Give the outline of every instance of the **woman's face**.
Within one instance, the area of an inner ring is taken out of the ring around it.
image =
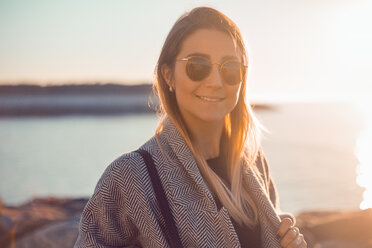
[[[219,72],[217,64],[213,64],[211,72],[207,77],[200,81],[194,81],[190,79],[186,73],[186,61],[176,61],[174,69],[174,82],[173,87],[175,91],[176,99],[181,113],[186,122],[196,124],[201,121],[204,122],[223,122],[225,116],[233,110],[237,103],[239,95],[241,84],[231,85],[224,83]],[[207,58],[212,63],[222,63],[228,60],[235,60],[240,61],[240,50],[235,44],[232,38],[226,34],[220,31],[209,29],[199,29],[184,40],[183,45],[176,59],[184,58],[196,53],[200,56]]]

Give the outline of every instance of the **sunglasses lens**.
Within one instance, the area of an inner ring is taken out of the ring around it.
[[[224,64],[223,65],[221,69],[221,74],[225,82],[226,83],[232,85],[240,83],[242,80],[242,70],[241,63],[236,61],[230,61],[232,62],[227,62]]]
[[[209,61],[203,58],[197,57],[193,57],[195,58],[190,58],[188,61],[186,69],[187,70],[187,74],[191,80],[195,81],[199,81],[205,79],[203,78],[207,77],[210,72],[211,69],[211,65]]]

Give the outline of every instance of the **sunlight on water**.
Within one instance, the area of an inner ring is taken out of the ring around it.
[[[363,200],[360,205],[360,209],[365,209],[372,208],[372,149],[372,108],[371,110],[372,102],[370,101],[358,101],[358,107],[363,115],[365,124],[363,129],[360,134],[357,141],[355,153],[359,161],[359,165],[357,168],[357,184],[365,189],[363,196]]]

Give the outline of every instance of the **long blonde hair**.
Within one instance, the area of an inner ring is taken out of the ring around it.
[[[253,228],[258,222],[258,217],[257,208],[249,193],[246,178],[243,171],[254,165],[260,149],[259,132],[259,128],[250,105],[245,102],[246,89],[246,78],[245,71],[242,83],[239,98],[237,104],[231,113],[225,116],[225,125],[224,129],[226,141],[225,149],[226,160],[228,167],[228,177],[231,183],[231,190],[228,188],[214,171],[210,168],[198,149],[192,142],[185,123],[180,113],[174,93],[170,91],[165,79],[162,74],[161,67],[166,64],[173,74],[174,69],[175,59],[179,52],[182,44],[186,37],[199,29],[214,29],[228,34],[236,42],[240,49],[242,62],[247,64],[248,60],[245,48],[241,34],[237,26],[226,16],[220,12],[212,8],[206,7],[200,7],[194,9],[180,17],[176,22],[170,31],[166,39],[160,54],[155,72],[155,78],[153,89],[160,99],[160,104],[159,108],[162,118],[157,130],[157,135],[162,129],[164,124],[164,120],[168,117],[172,120],[192,152],[202,175],[213,192],[227,209],[231,216],[240,224],[244,223]]]

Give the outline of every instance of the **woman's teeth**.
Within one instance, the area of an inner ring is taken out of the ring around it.
[[[213,98],[202,96],[198,96],[200,99],[211,102],[217,102],[222,100],[222,98]]]

